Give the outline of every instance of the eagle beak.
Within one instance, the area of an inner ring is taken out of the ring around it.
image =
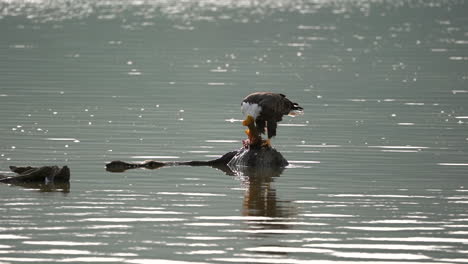
[[[244,119],[242,123],[244,127],[245,126],[249,126],[254,123],[255,120],[254,120],[253,116],[249,115],[248,115],[245,120]]]

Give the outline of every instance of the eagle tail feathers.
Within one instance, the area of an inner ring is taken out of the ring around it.
[[[288,116],[295,116],[302,115],[304,112],[302,107],[297,104],[299,103],[292,103],[292,106],[290,112],[289,111]]]

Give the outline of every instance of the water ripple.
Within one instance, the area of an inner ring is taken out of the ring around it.
[[[362,240],[380,241],[411,242],[415,242],[434,243],[455,243],[468,244],[468,239],[462,238],[458,238],[438,237],[373,237],[369,238],[356,238]]]
[[[124,223],[127,222],[170,222],[183,221],[186,219],[182,218],[151,218],[151,217],[133,218],[128,217],[122,218],[116,218],[118,217],[112,218],[108,218],[102,217],[104,218],[88,218],[82,219],[79,221],[84,222],[120,222]]]
[[[65,241],[24,241],[23,244],[34,245],[40,245],[59,246],[92,246],[107,245],[107,243],[101,242],[83,242]]]

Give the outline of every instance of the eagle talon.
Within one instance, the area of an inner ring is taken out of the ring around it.
[[[271,139],[266,139],[268,140],[263,140],[261,146],[264,147],[270,148],[272,147],[271,144]]]

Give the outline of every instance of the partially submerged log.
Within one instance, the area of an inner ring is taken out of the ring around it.
[[[46,184],[51,183],[60,183],[69,182],[70,178],[70,171],[68,167],[64,166],[61,168],[57,166],[45,166],[37,168],[38,167],[22,167],[10,166],[10,170],[18,174],[19,175],[14,176],[10,176],[0,175],[0,183],[10,183],[14,184],[19,183],[42,183]]]
[[[246,145],[242,148],[227,153],[217,159],[206,161],[185,161],[181,162],[177,161],[173,161],[165,162],[149,160],[142,163],[130,163],[122,161],[113,161],[107,164],[106,165],[106,170],[112,172],[122,172],[129,169],[140,168],[155,169],[167,166],[210,166],[221,170],[228,174],[233,175],[242,168],[250,168],[259,169],[266,168],[274,170],[285,168],[289,163],[277,150],[266,144],[262,145],[258,144],[259,145]]]

